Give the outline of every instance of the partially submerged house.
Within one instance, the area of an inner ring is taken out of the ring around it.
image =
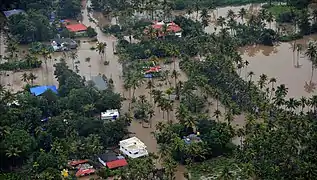
[[[4,14],[6,18],[9,18],[10,16],[22,13],[25,13],[25,11],[21,9],[12,9],[14,10],[3,11],[3,15]]]
[[[78,46],[77,42],[75,40],[68,38],[55,38],[57,39],[53,39],[51,45],[53,47],[54,51],[63,51],[71,49],[76,49]]]
[[[101,120],[108,120],[113,121],[117,119],[118,117],[119,119],[119,113],[117,109],[110,109],[112,110],[108,110],[105,112],[101,112]]]
[[[199,136],[199,132],[196,133],[198,134],[191,134],[187,136],[184,136],[183,139],[186,144],[197,143],[198,142],[202,142],[201,138]]]
[[[93,76],[92,75],[91,80],[94,84],[96,88],[100,91],[106,90],[108,88],[108,84],[106,80],[100,75],[96,75],[98,76]]]
[[[95,171],[96,171],[92,165],[90,165],[87,159],[83,160],[79,160],[71,161],[67,164],[69,165],[76,169],[77,169],[77,171],[75,175],[77,176],[75,177],[80,177],[88,175],[95,173]]]
[[[152,25],[146,29],[145,28],[145,33],[149,33],[149,31],[150,27],[155,31],[157,37],[161,37],[165,36],[169,34],[172,34],[178,37],[182,37],[182,30],[180,26],[173,22],[155,21],[154,21]]]
[[[41,95],[47,91],[50,90],[54,93],[57,94],[58,92],[56,86],[52,85],[53,86],[39,86],[31,88],[30,87],[30,92],[36,96],[40,96]]]
[[[97,156],[98,157],[98,161],[104,166],[108,167],[109,169],[113,169],[125,166],[129,165],[128,164],[128,163],[124,157],[115,153],[111,151]]]
[[[67,31],[73,32],[77,35],[81,35],[86,33],[87,29],[87,27],[83,24],[72,24],[64,26],[69,30]]]
[[[119,142],[120,150],[121,152],[131,158],[137,158],[145,156],[149,155],[148,154],[147,148],[145,144],[140,140],[136,137],[131,137],[133,138],[130,138],[123,140]]]

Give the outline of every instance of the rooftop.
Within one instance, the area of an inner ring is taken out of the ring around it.
[[[115,119],[119,117],[119,113],[117,109],[110,109],[112,110],[108,110],[105,112],[101,112],[101,119]]]
[[[112,169],[120,167],[127,166],[128,164],[126,160],[124,159],[117,159],[119,160],[110,161],[112,162],[107,162],[106,164],[109,169]]]
[[[72,25],[67,25],[66,27],[69,31],[74,32],[86,31],[87,29],[87,27],[83,24],[70,24]]]
[[[93,76],[91,77],[91,81],[93,81],[95,85],[96,88],[101,91],[106,90],[108,87],[107,82],[102,78],[103,77],[99,75],[97,76]]]
[[[132,151],[135,150],[146,148],[146,145],[140,140],[136,137],[131,137],[131,138],[123,140],[119,142],[120,146],[122,146],[127,149],[132,150]]]
[[[36,87],[30,88],[30,92],[36,96],[42,95],[42,94],[48,90],[50,90],[55,93],[57,94],[58,93],[57,90],[56,86],[38,86]]]
[[[165,24],[167,27],[167,31],[174,32],[174,33],[179,32],[182,30],[176,23],[172,22],[170,22],[166,23],[162,21],[162,22],[155,21],[152,26],[154,29],[158,29],[161,30]]]
[[[187,136],[184,136],[183,139],[187,145],[188,144],[197,142],[201,142],[202,141],[200,137],[199,138],[199,133],[195,134],[191,134]]]
[[[110,162],[118,159],[117,156],[117,154],[113,152],[106,152],[106,153],[98,155],[98,159],[99,158],[105,162],[108,163],[106,162]]]
[[[12,9],[14,10],[3,11],[4,15],[8,18],[13,15],[21,13],[25,13],[25,11],[21,9]]]
[[[131,137],[133,138],[126,139],[122,141],[121,140],[119,144],[120,148],[120,151],[126,155],[131,158],[137,158],[145,156],[149,155],[148,154],[148,152],[144,143],[139,140],[139,139],[135,137]]]
[[[72,161],[68,163],[68,164],[72,166],[76,166],[80,164],[86,163],[89,161],[87,160],[74,160],[76,161]]]

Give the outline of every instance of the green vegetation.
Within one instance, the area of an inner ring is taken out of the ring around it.
[[[274,5],[268,8],[268,12],[270,12],[276,17],[278,17],[280,14],[284,13],[288,13],[292,11],[296,10],[296,8],[286,5]]]
[[[118,38],[118,54],[123,67],[123,87],[129,92],[128,103],[128,111],[123,113],[118,120],[111,122],[103,122],[96,116],[108,109],[121,109],[123,98],[111,89],[99,91],[79,75],[68,68],[64,59],[55,65],[55,76],[59,84],[58,95],[49,91],[38,97],[32,95],[26,90],[14,94],[0,86],[0,160],[1,177],[11,180],[24,179],[23,174],[28,174],[30,180],[62,179],[60,173],[70,159],[90,159],[108,148],[116,146],[120,140],[129,135],[128,127],[132,121],[141,121],[142,126],[152,128],[155,113],[162,113],[165,121],[157,122],[153,133],[158,143],[158,154],[136,159],[129,159],[129,166],[115,170],[101,168],[96,172],[102,179],[113,175],[120,179],[138,180],[157,179],[161,180],[174,179],[178,163],[186,165],[194,180],[205,176],[226,179],[314,179],[317,172],[316,155],[316,137],[317,123],[316,118],[317,96],[287,99],[288,88],[283,84],[277,85],[277,79],[263,74],[257,82],[254,81],[254,72],[248,70],[249,62],[242,59],[237,50],[240,46],[259,44],[272,46],[280,40],[287,41],[317,32],[316,15],[310,14],[306,9],[308,1],[289,0],[288,5],[301,10],[295,13],[288,14],[286,18],[280,21],[292,22],[295,30],[290,33],[280,29],[274,30],[270,27],[273,20],[273,14],[264,9],[246,19],[247,11],[242,8],[237,14],[229,9],[226,17],[218,16],[215,24],[220,33],[206,33],[203,29],[209,25],[208,6],[207,1],[194,1],[188,14],[194,11],[199,12],[195,20],[179,16],[172,20],[183,28],[182,38],[172,36],[157,37],[157,31],[150,29],[148,33],[144,34],[145,23],[134,21],[118,26],[104,28],[105,32],[116,33]],[[136,1],[133,5],[128,1],[92,1],[94,9],[102,10],[105,15],[118,13],[129,18],[135,10],[140,11],[143,7],[142,1]],[[297,51],[297,62],[302,51],[311,62],[311,79],[308,85],[314,87],[312,80],[317,64],[317,42],[310,42],[306,51],[302,46],[294,43],[293,52]],[[163,10],[162,20],[171,19],[172,1],[166,1],[156,4],[152,1],[144,1],[148,18],[154,19],[154,13],[158,8]],[[163,68],[159,78],[144,79],[144,65],[164,63],[162,59],[171,59],[170,71]],[[100,55],[100,63],[114,63],[106,59],[107,42],[99,42],[92,49]],[[13,63],[17,56],[17,42],[10,38],[7,47],[8,61]],[[42,56],[46,66],[50,56],[49,49],[41,48],[34,53]],[[27,37],[33,37],[30,30],[20,23],[23,30],[14,35],[24,34],[23,41],[29,42]],[[24,73],[21,78],[33,86],[34,75]],[[244,126],[235,126],[235,117],[244,115]],[[64,57],[71,58],[73,63],[79,57],[74,50]],[[135,94],[144,85],[151,96]],[[187,80],[181,80],[177,65],[187,74]],[[129,35],[130,41],[124,40],[121,35]],[[156,163],[160,163],[164,169],[156,169]],[[109,77],[110,88],[116,83]],[[247,72],[247,77],[240,76],[242,71]],[[136,43],[131,42],[131,37],[138,39]],[[232,140],[240,137],[240,144]],[[238,17],[244,23],[237,23]],[[70,12],[70,16],[74,16],[75,12]],[[46,123],[40,121],[47,118]]]
[[[11,61],[3,63],[0,64],[0,70],[4,70],[9,71],[23,70],[37,68],[41,67],[42,63],[42,61],[38,60],[39,59],[34,56],[30,55],[26,55],[25,59],[23,60]]]
[[[30,179],[45,179],[49,176],[55,179],[61,179],[60,172],[60,168],[65,167],[68,160],[79,158],[88,158],[102,152],[105,147],[110,147],[116,145],[127,133],[127,129],[128,121],[124,118],[105,124],[94,116],[107,109],[120,109],[121,105],[121,99],[120,95],[108,90],[101,92],[92,87],[85,86],[82,78],[75,73],[68,69],[64,60],[56,65],[55,74],[59,82],[59,96],[49,91],[42,96],[36,97],[27,92],[19,94],[13,94],[2,87],[0,93],[1,101],[1,113],[0,117],[1,121],[0,152],[1,161],[0,165],[2,172],[6,172],[10,171],[14,168],[28,175]],[[9,104],[16,100],[20,104],[14,107]],[[40,121],[48,117],[48,122],[42,122]],[[2,176],[10,176],[12,175],[6,174]],[[11,179],[17,179],[12,176]]]
[[[25,10],[27,12],[24,14],[11,15],[6,23],[8,27],[10,32],[15,38],[19,43],[29,43],[39,41],[47,41],[56,36],[58,32],[57,33],[56,27],[60,24],[59,19],[71,18],[74,19],[78,19],[81,12],[81,0],[60,1],[38,0],[24,1],[26,0],[18,1],[14,0],[9,2],[3,2],[1,10],[11,10],[16,8]],[[49,18],[54,11],[55,13],[55,21],[52,23],[50,23]]]

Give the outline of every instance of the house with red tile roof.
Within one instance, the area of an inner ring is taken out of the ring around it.
[[[166,22],[166,23],[163,21],[154,21],[152,25],[151,26],[156,32],[158,37],[162,37],[165,36],[164,31],[169,32],[167,33],[174,34],[176,36],[181,37],[182,33],[181,34],[182,30],[180,26],[173,22]],[[145,33],[148,33],[149,29],[149,26],[146,30],[145,28]],[[166,30],[163,29],[166,28]]]
[[[87,29],[87,27],[83,24],[72,24],[64,26],[71,32],[73,32],[77,34],[81,34],[86,33]]]
[[[118,160],[111,161],[106,163],[106,165],[109,169],[113,169],[126,166],[128,165],[128,161],[127,163],[126,159],[116,159]]]

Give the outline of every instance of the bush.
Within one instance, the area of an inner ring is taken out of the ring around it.
[[[87,31],[87,36],[91,38],[97,36],[97,31],[96,33],[95,29],[90,26],[88,27],[86,33]]]
[[[9,62],[7,62],[0,64],[0,69],[3,70],[12,71],[28,69],[38,68],[41,67],[42,61],[38,60],[37,58],[33,56],[27,55],[25,59],[25,60]]]
[[[170,64],[174,61],[170,58],[166,58],[166,60],[165,58],[163,63],[166,64]]]
[[[40,42],[34,42],[32,43],[31,44],[29,50],[30,53],[34,54],[38,54],[44,49],[45,49],[52,53],[53,51],[54,53],[54,50],[52,46],[44,44]]]
[[[299,34],[289,34],[291,35],[287,35],[279,37],[278,40],[282,42],[287,42],[303,38],[303,35]]]
[[[107,25],[102,28],[102,32],[106,33],[115,34],[122,32],[122,30],[120,26],[118,25],[110,25],[112,26]]]
[[[104,65],[109,65],[109,61],[104,61]]]

